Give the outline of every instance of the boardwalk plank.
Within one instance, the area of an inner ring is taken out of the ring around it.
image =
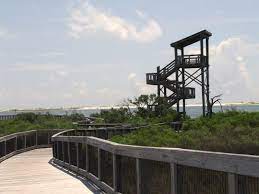
[[[40,149],[34,150],[17,155],[1,163],[0,164],[0,194],[17,194],[15,193],[24,194],[33,194],[38,193],[45,194],[80,194],[93,194],[91,193],[99,194],[102,192],[97,188],[90,182],[82,178],[65,171],[61,169],[61,170],[49,163],[52,157],[52,151],[49,147],[45,149]]]

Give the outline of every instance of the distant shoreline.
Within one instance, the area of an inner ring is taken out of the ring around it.
[[[26,109],[10,109],[0,110],[0,112],[38,112],[57,111],[63,110],[64,111],[68,110],[69,111],[88,110],[105,110],[113,108],[116,109],[120,108],[122,106],[87,106],[83,107],[70,107],[52,108],[44,108]],[[259,102],[232,102],[228,103],[222,103],[221,105],[223,106],[259,106]],[[189,107],[200,107],[203,105],[199,104],[190,104],[185,106]],[[133,109],[137,107],[131,106],[129,107]],[[221,106],[219,105],[221,104],[215,104],[215,106]]]

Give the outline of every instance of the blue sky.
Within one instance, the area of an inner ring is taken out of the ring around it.
[[[154,71],[157,65],[163,65],[173,60],[173,51],[170,47],[170,43],[203,29],[207,29],[213,33],[211,40],[211,95],[223,93],[223,102],[254,101],[259,101],[258,73],[259,39],[259,1],[225,1],[221,0],[215,1],[175,1],[171,0],[155,1],[146,0],[118,1],[114,0],[98,1],[59,0],[53,1],[48,0],[40,1],[27,0],[21,1],[10,0],[1,2],[0,11],[0,80],[1,84],[0,93],[0,108],[58,107],[63,106],[104,105],[118,104],[125,98],[147,93],[155,92],[155,88],[145,85],[145,73]],[[188,103],[199,103],[199,94],[197,99]],[[196,47],[191,47],[188,52],[195,52]]]

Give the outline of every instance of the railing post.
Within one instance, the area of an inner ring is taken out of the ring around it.
[[[101,174],[101,150],[102,149],[98,148],[98,177],[100,181],[102,179]]]
[[[179,193],[177,191],[177,164],[173,163],[170,164],[171,172],[171,194],[175,194]]]
[[[62,161],[65,162],[65,149],[63,148],[65,148],[63,140],[61,143],[62,147]]]
[[[17,146],[18,143],[17,137],[17,135],[15,138],[15,151],[17,151],[18,144]]]
[[[59,156],[59,143],[60,142],[56,141],[56,159],[60,159]]]
[[[228,173],[228,194],[237,194],[236,182],[236,178],[235,174],[231,173]]]
[[[117,177],[118,179],[117,174],[117,163],[116,154],[113,153],[113,187],[115,192],[119,191],[118,190]]]
[[[52,147],[52,153],[54,159],[56,155],[56,145],[54,141]]]
[[[35,144],[37,147],[38,143],[38,131],[36,129],[35,138]]]
[[[88,144],[84,145],[86,146],[86,154],[85,152],[86,156],[86,171],[89,172],[89,157]]]
[[[50,144],[50,140],[49,131],[47,134],[47,138],[48,146]]]
[[[136,176],[137,186],[137,194],[141,194],[141,168],[140,159],[138,158],[136,158],[136,174],[137,178]]]
[[[7,152],[6,145],[6,141],[4,141],[4,156],[5,156]]]
[[[25,133],[24,138],[24,147],[26,150],[27,144],[27,137]]]
[[[70,150],[70,142],[67,142],[68,144],[67,148],[68,146],[68,161],[69,165],[71,165],[71,161]]]
[[[80,144],[76,143],[76,155],[77,165],[78,170],[79,168],[79,145]]]

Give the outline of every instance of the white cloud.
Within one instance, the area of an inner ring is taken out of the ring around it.
[[[130,83],[131,89],[135,96],[136,94],[137,96],[143,94],[150,94],[155,92],[155,87],[153,86],[147,85],[144,80],[138,80],[137,77],[136,73],[131,73],[128,75],[128,79]]]
[[[136,76],[136,74],[134,73],[130,73],[128,76],[128,80],[131,80],[135,78]]]
[[[98,31],[106,32],[112,34],[122,40],[134,40],[138,42],[150,42],[158,38],[162,35],[162,30],[159,24],[154,19],[148,18],[141,11],[137,11],[137,15],[139,16],[141,20],[145,20],[145,24],[140,28],[126,19],[118,16],[112,15],[110,12],[101,10],[95,7],[86,1],[86,2],[81,3],[78,7],[73,9],[70,16],[69,22],[70,34],[75,38],[79,38],[88,33],[94,33]]]
[[[10,68],[9,66],[8,70],[15,71],[56,71],[60,70],[64,68],[64,65],[60,64],[38,64],[22,63],[23,62],[15,64],[14,65],[10,65]]]
[[[109,105],[113,105],[120,102],[124,97],[125,99],[125,91],[112,88],[106,87],[102,88],[100,88],[96,90],[94,95],[93,97],[103,102],[104,104]]]
[[[210,51],[211,55],[211,71],[212,75],[211,79],[212,91],[218,91],[218,93],[223,93],[225,98],[229,101],[234,100],[234,101],[241,100],[249,101],[250,100],[255,100],[259,98],[259,88],[256,84],[258,80],[254,73],[259,71],[258,64],[253,64],[257,61],[255,60],[259,55],[259,43],[251,43],[246,40],[239,37],[231,37],[221,42],[217,45],[212,46]]]
[[[141,18],[145,18],[146,16],[146,14],[140,10],[136,10],[136,14]]]

